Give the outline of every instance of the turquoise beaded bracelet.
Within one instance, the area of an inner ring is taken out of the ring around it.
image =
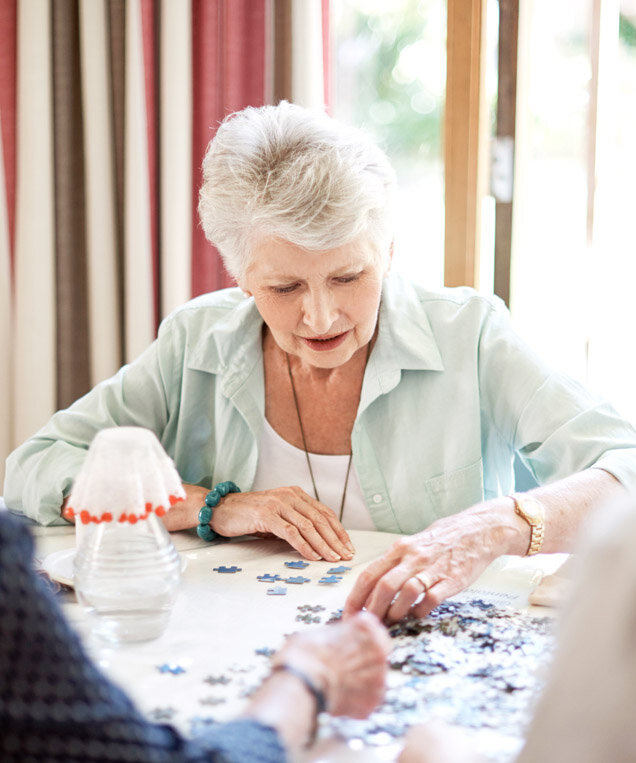
[[[210,524],[213,514],[213,509],[217,506],[221,499],[229,493],[241,492],[237,485],[230,481],[219,482],[206,496],[205,504],[200,510],[198,516],[199,524],[197,528],[197,535],[202,539],[209,542],[217,538],[223,537],[210,528]]]

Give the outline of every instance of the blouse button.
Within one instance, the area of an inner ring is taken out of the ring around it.
[[[381,503],[383,499],[381,494],[375,494],[373,497],[373,502],[377,504]]]

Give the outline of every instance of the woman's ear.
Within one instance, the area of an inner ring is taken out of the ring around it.
[[[246,298],[248,298],[252,296],[252,294],[246,287],[245,281],[242,277],[237,279],[237,284],[243,293]]]

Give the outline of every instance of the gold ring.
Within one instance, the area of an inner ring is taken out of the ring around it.
[[[423,572],[419,572],[413,576],[422,584],[425,592],[427,592],[431,588],[432,584],[428,576]]]

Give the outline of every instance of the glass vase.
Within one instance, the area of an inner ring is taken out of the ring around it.
[[[78,601],[93,620],[93,633],[111,643],[144,641],[156,638],[162,634],[167,626],[176,597],[181,575],[180,558],[161,520],[152,512],[133,523],[113,521],[90,524],[84,528],[74,562],[74,585]]]

